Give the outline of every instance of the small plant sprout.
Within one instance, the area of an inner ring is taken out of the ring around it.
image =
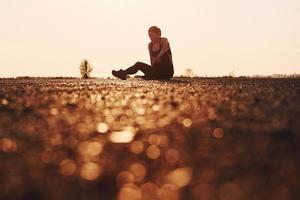
[[[80,70],[81,78],[85,79],[90,78],[90,74],[93,69],[91,66],[91,64],[85,59],[84,58],[81,62],[80,66]]]

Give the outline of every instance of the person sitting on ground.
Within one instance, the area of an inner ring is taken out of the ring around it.
[[[116,77],[126,81],[127,75],[137,73],[140,69],[145,75],[142,77],[145,79],[170,79],[173,77],[174,71],[172,58],[172,54],[169,42],[167,38],[161,37],[161,29],[155,26],[151,26],[148,31],[148,34],[151,41],[148,45],[150,56],[151,65],[141,62],[137,62],[132,66],[125,70],[119,69],[121,70],[112,70],[112,74]]]

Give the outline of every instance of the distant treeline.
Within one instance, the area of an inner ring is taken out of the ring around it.
[[[193,75],[195,76],[179,75],[173,77],[175,78],[300,78],[300,74],[293,74],[289,75],[281,74],[274,74],[272,75],[261,75],[243,76],[233,76],[229,75],[221,76],[203,76]],[[81,79],[78,77],[66,77],[62,76],[48,77],[40,77],[22,76],[18,76],[16,77],[0,77],[0,79],[14,79],[25,80],[44,79]],[[111,79],[111,77],[101,77],[102,78],[107,79]],[[135,78],[139,78],[143,76],[136,75]],[[100,77],[91,77],[91,79],[93,79],[100,78]]]
[[[271,75],[260,75],[244,76],[235,76],[231,75],[217,76],[201,76],[195,75],[191,76],[183,75],[176,76],[176,77],[185,78],[300,78],[300,74],[292,74],[288,75],[284,74],[275,74]]]
[[[38,77],[24,76],[19,76],[15,78],[18,79],[46,79],[44,78],[48,79],[46,78],[57,79],[78,79],[78,77],[65,77],[61,76],[53,77]]]

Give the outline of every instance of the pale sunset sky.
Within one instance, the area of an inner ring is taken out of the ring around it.
[[[161,28],[163,37],[167,37],[171,46],[175,71],[175,75],[182,75],[186,68],[192,68],[198,76],[223,76],[234,70],[235,75],[267,75],[275,73],[300,73],[300,0],[187,0],[183,1],[169,0],[0,0],[0,77],[31,76],[79,76],[79,62],[84,58],[88,59],[94,68],[91,76],[98,77],[111,77],[111,69],[127,68],[137,61],[150,63],[147,45],[149,41],[147,30],[150,26],[155,25]]]

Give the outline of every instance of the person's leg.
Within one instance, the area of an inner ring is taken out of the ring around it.
[[[151,66],[145,63],[141,62],[137,62],[132,66],[130,67],[125,70],[123,70],[124,73],[129,74],[134,74],[138,72],[139,70],[143,72],[146,76],[151,76],[152,74],[152,70]]]

